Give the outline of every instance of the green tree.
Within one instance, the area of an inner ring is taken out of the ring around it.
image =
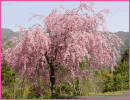
[[[129,46],[128,49],[127,47],[125,51],[122,55],[121,60],[118,65],[119,66],[114,66],[115,70],[113,73],[114,75],[114,86],[116,91],[119,90],[129,89]]]
[[[6,88],[10,88],[8,87],[13,85],[13,97],[15,100],[15,83],[16,83],[15,79],[18,75],[18,74],[13,72],[11,69],[12,68],[6,68],[6,64],[2,65],[1,66],[1,84],[3,88],[4,86],[4,90],[6,91],[2,92],[3,93],[2,96],[4,98],[9,98],[10,95],[7,93],[6,93],[8,89]],[[10,48],[13,46],[11,42],[8,40],[8,35],[6,40],[5,38],[5,45],[2,45],[1,48],[2,53],[3,51],[3,49]]]
[[[103,81],[104,85],[104,89],[103,92],[113,91],[113,73],[110,73],[110,71],[106,71],[104,68],[101,73],[101,77]]]
[[[124,60],[128,62],[129,62],[129,47],[126,47],[125,51],[122,55],[121,60],[122,64]]]

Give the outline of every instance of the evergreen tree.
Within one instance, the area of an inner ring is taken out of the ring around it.
[[[114,73],[113,71],[114,77],[114,84],[115,90],[120,90],[129,89],[129,48],[130,47],[126,48],[125,52],[122,54],[121,61],[119,63],[118,67],[116,66],[114,67],[115,69]]]
[[[126,49],[124,53],[122,55],[121,60],[122,64],[124,60],[128,62],[129,62],[129,47],[126,47]]]

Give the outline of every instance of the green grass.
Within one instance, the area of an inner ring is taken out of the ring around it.
[[[87,95],[85,96],[90,95],[125,95],[125,92],[129,92],[129,90],[125,90],[123,91],[116,91],[112,92],[98,93],[89,93],[82,95],[84,94],[80,95],[66,95],[68,94],[64,95],[66,94],[62,95],[59,95],[57,99],[66,99],[64,98],[69,99],[73,98],[71,97],[79,96],[83,96]]]
[[[129,92],[129,90],[126,90],[122,91],[118,91],[112,92],[98,93],[90,93],[82,95],[66,95],[68,94],[64,95],[66,94],[60,95],[58,95],[58,97],[59,98],[55,97],[56,99],[70,99],[76,96],[83,96],[87,95],[85,96],[90,95],[125,95],[125,92]]]
[[[89,93],[85,95],[124,95],[126,93],[124,92],[129,92],[129,90],[126,90],[122,91],[117,91],[111,92],[99,93]]]

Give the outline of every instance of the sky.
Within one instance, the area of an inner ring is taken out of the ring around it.
[[[73,1],[66,2],[60,1],[62,2],[56,1],[54,2],[50,1],[46,2],[48,1],[31,2],[27,1],[21,2],[23,1],[17,2],[9,2],[5,1],[7,2],[1,2],[1,28],[8,28],[14,31],[18,31],[19,28],[14,26],[19,25],[21,25],[20,26],[28,28],[33,25],[37,23],[42,24],[43,20],[44,19],[34,18],[29,22],[28,21],[29,18],[32,17],[32,16],[33,13],[38,14],[45,15],[47,16],[52,10],[56,8],[60,11],[63,12],[63,10],[58,6],[62,5],[65,8],[71,10],[78,7],[80,3],[80,0],[79,2]],[[93,3],[97,3],[93,6],[95,11],[96,12],[97,12],[104,9],[110,9],[112,13],[107,16],[106,15],[106,20],[107,28],[109,32],[116,32],[120,31],[129,32],[129,2],[127,1],[107,1],[101,2],[103,1],[100,1],[96,2]],[[101,29],[102,28],[98,29],[101,30]],[[31,12],[32,14],[30,14]]]

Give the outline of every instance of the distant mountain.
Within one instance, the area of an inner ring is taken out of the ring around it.
[[[10,37],[15,37],[16,35],[16,37],[20,35],[18,34],[20,33],[12,31],[11,29],[5,28],[1,28],[1,42],[3,42],[5,38],[6,40],[8,35],[8,39],[12,38]]]
[[[129,40],[129,32],[126,32],[121,31],[114,33],[124,42],[127,40]]]
[[[121,55],[125,50],[125,48],[129,46],[129,32],[126,32],[121,31],[114,33],[124,42],[125,46],[122,46],[120,49],[121,51]]]

